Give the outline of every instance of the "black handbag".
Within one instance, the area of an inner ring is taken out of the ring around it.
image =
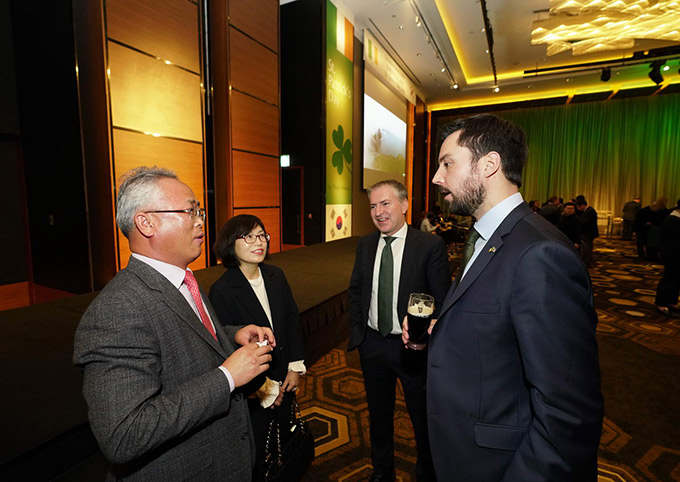
[[[293,392],[289,422],[283,426],[272,417],[269,423],[263,462],[257,468],[255,472],[255,482],[299,482],[314,458],[314,439],[308,425],[301,417],[296,397]]]

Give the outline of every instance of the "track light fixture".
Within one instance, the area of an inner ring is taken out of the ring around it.
[[[665,60],[657,60],[650,64],[651,69],[648,75],[650,79],[658,85],[664,81],[663,77],[661,73],[661,67],[665,64]]]
[[[611,69],[608,67],[604,67],[602,70],[601,74],[600,79],[602,82],[607,82],[610,80],[611,76]]]

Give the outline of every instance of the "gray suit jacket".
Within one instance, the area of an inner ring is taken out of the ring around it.
[[[107,480],[220,481],[250,481],[254,460],[254,448],[246,401],[241,394],[231,394],[227,378],[218,367],[234,350],[233,336],[240,327],[222,327],[204,293],[203,298],[214,322],[219,342],[210,335],[182,295],[166,278],[144,262],[131,257],[128,267],[118,273],[91,304],[84,315],[76,332],[74,346],[74,363],[84,370],[83,392],[88,405],[90,424],[104,455],[112,464]]]

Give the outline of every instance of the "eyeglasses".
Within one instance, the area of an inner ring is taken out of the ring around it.
[[[204,208],[188,208],[190,209],[178,210],[161,210],[147,211],[147,213],[186,213],[190,215],[192,220],[196,221],[199,217],[203,223],[205,222],[206,216],[206,212]]]
[[[251,244],[255,243],[256,239],[258,239],[262,242],[268,242],[272,236],[268,233],[263,233],[261,234],[248,234],[240,236],[239,238],[242,238],[246,244]]]

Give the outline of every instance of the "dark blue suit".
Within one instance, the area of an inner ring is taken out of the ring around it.
[[[547,221],[523,203],[509,214],[488,241],[458,286],[453,285],[444,303],[430,342],[427,387],[428,422],[431,448],[438,480],[447,482],[544,481],[594,482],[597,478],[597,456],[603,413],[597,345],[595,335],[597,319],[592,304],[592,292],[588,274],[572,243]]]

